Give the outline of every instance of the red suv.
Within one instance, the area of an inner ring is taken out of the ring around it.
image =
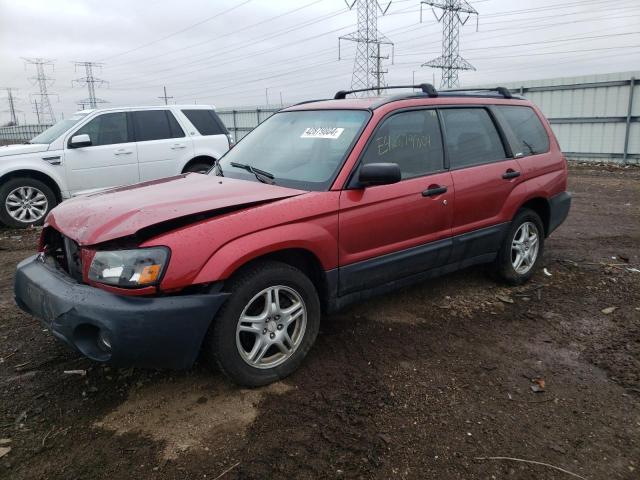
[[[227,153],[207,175],[187,174],[72,199],[55,208],[46,219],[37,255],[20,262],[15,281],[15,296],[20,307],[40,318],[54,335],[93,360],[121,365],[182,368],[191,366],[200,353],[237,383],[249,386],[263,385],[291,374],[301,363],[316,339],[322,313],[438,275],[481,263],[491,263],[497,275],[512,285],[527,281],[541,261],[544,239],[567,218],[571,200],[567,186],[567,165],[547,121],[535,106],[505,89],[439,92],[425,83],[409,93],[387,97],[344,99],[351,92],[339,91],[334,99],[308,102],[286,108],[265,121]]]

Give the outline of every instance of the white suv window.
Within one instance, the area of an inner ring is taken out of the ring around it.
[[[176,138],[180,138],[185,136],[184,132],[171,112],[164,110],[150,110],[148,111],[136,111],[132,113],[134,126],[136,134],[136,142],[146,141]]]
[[[131,141],[128,134],[128,125],[126,112],[116,112],[112,113],[105,113],[93,119],[83,126],[73,134],[75,136],[83,134],[88,134],[92,142],[91,146],[96,146],[126,143]]]
[[[181,111],[195,127],[201,135],[205,136],[210,135],[217,135],[228,134],[222,123],[218,119],[216,114],[212,110],[202,109],[192,109],[188,110],[186,109]]]

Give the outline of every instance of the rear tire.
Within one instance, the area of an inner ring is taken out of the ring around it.
[[[234,276],[224,288],[232,293],[213,321],[203,346],[205,357],[210,364],[216,366],[233,382],[246,387],[258,387],[283,379],[295,371],[300,365],[314,343],[319,330],[321,312],[319,298],[313,283],[303,272],[285,263],[273,261],[265,261],[256,264]]]
[[[494,272],[499,279],[510,285],[521,285],[529,280],[541,263],[544,250],[544,227],[539,215],[531,209],[522,209],[515,216],[499,250],[494,266]]]
[[[27,177],[11,178],[0,186],[0,222],[12,228],[25,228],[35,225],[42,225],[49,211],[57,205],[57,200],[55,194],[49,186],[39,180]]]
[[[184,169],[183,173],[189,173],[189,172],[205,174],[212,168],[213,164],[208,163],[203,161],[199,161],[193,163],[189,165]]]

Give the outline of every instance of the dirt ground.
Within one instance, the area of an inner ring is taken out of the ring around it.
[[[570,187],[575,199],[569,219],[546,243],[545,266],[528,285],[509,289],[488,279],[482,268],[470,269],[359,305],[323,320],[318,342],[299,371],[283,382],[258,390],[243,390],[226,383],[220,374],[198,366],[188,372],[116,370],[99,366],[68,350],[13,304],[12,281],[16,263],[33,252],[37,232],[0,230],[0,479],[283,479],[287,478],[540,479],[640,479],[640,173],[638,169],[581,167],[571,169]],[[550,464],[575,474],[565,473],[548,466],[487,457],[509,457]]]

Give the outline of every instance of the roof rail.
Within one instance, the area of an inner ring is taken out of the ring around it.
[[[487,92],[495,91],[501,95],[505,98],[509,99],[513,98],[512,94],[508,88],[499,86],[492,88],[481,88],[459,89],[451,89],[445,90],[441,93],[456,92],[472,92],[489,91]]]
[[[345,99],[347,95],[355,93],[363,92],[368,91],[387,90],[392,89],[421,89],[422,92],[427,94],[430,97],[437,97],[438,93],[434,86],[427,83],[423,83],[418,85],[405,85],[391,86],[371,87],[362,89],[346,90],[341,90],[335,93],[334,99]]]

